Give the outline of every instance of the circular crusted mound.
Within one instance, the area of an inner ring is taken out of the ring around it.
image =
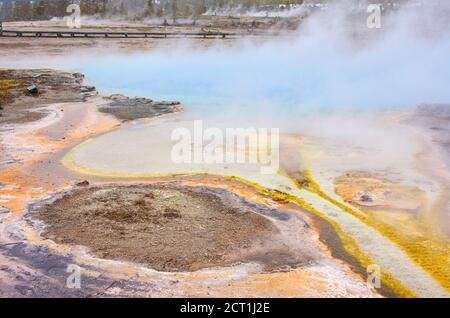
[[[210,267],[225,266],[247,261],[256,261],[264,264],[268,254],[275,255],[283,263],[283,256],[289,255],[289,251],[283,250],[283,244],[273,244],[279,231],[273,222],[265,216],[258,214],[258,207],[247,203],[234,194],[227,191],[201,187],[186,187],[175,185],[147,185],[143,186],[114,186],[79,189],[67,194],[50,204],[46,204],[31,212],[33,216],[43,221],[46,225],[43,236],[60,243],[88,246],[94,255],[102,258],[131,261],[145,264],[159,271],[192,271]]]

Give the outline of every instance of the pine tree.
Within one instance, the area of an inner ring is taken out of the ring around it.
[[[171,11],[173,20],[175,21],[177,17],[178,13],[178,7],[177,0],[172,0],[171,7]]]
[[[158,17],[162,17],[164,14],[164,9],[162,5],[159,5],[157,10],[156,15]]]
[[[147,0],[146,7],[145,16],[149,16],[150,17],[154,15],[154,13],[155,13],[153,0]]]
[[[32,7],[32,17],[35,21],[36,20],[48,19],[48,3],[44,1],[36,1],[38,2],[33,2]]]
[[[14,4],[13,15],[13,19],[16,21],[27,21],[31,20],[32,14],[31,16],[32,11],[32,7],[30,2],[28,1],[21,1],[23,2],[18,2]]]

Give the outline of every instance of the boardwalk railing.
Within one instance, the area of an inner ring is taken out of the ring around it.
[[[230,38],[258,36],[276,36],[276,34],[264,33],[256,33],[252,32],[246,33],[234,33],[212,32],[101,32],[79,31],[42,31],[8,30],[0,29],[0,37],[24,37],[47,38],[224,38]]]

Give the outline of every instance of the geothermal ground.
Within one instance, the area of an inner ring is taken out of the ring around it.
[[[255,206],[224,190],[217,190],[204,187],[194,187],[163,185],[148,186],[108,187],[78,190],[36,210],[33,216],[47,224],[43,236],[54,240],[59,243],[85,245],[98,257],[121,260],[127,260],[144,264],[159,271],[194,271],[205,268],[232,265],[241,262],[258,262],[267,270],[286,268],[294,268],[313,261],[315,253],[314,249],[294,244],[295,239],[301,239],[302,232],[308,232],[301,226],[293,230],[294,238],[283,237],[276,224],[296,216],[288,213],[276,212],[263,206]],[[267,217],[271,217],[275,219],[272,223]]]
[[[369,132],[360,138],[354,136],[351,143],[343,137],[319,134],[312,128],[334,123],[337,118],[315,117],[302,124],[313,127],[305,133],[286,133],[281,136],[280,172],[262,176],[259,165],[220,164],[214,165],[177,165],[169,160],[172,147],[170,132],[179,127],[191,128],[193,120],[178,101],[159,101],[121,95],[103,96],[87,83],[82,74],[45,69],[1,69],[0,74],[1,127],[0,136],[0,295],[26,297],[117,297],[126,296],[149,297],[397,297],[448,297],[450,288],[449,255],[449,184],[448,155],[450,114],[448,105],[423,105],[413,112],[372,113],[345,117],[345,123]],[[70,45],[63,41],[56,51],[48,51],[53,44],[1,38],[3,58],[11,58],[31,46],[40,53],[66,55]],[[67,268],[72,265],[81,267],[82,289],[67,289]],[[376,288],[367,283],[370,265],[378,265],[381,271],[381,286]],[[97,40],[110,48],[116,44],[118,51],[128,47],[128,40],[116,43]],[[24,88],[36,82],[40,93],[28,95]],[[137,45],[142,50],[158,44],[151,40]],[[209,42],[199,40],[199,46],[210,46]],[[221,127],[227,123],[216,121],[214,125]]]
[[[132,127],[129,116],[143,117],[143,104],[149,116],[165,115],[183,110],[176,102],[154,102],[143,99],[129,99],[122,96],[100,97],[90,88],[86,97],[85,86],[78,81],[71,89],[78,90],[82,100],[40,106],[38,100],[47,94],[35,97],[36,106],[27,108],[19,121],[12,115],[2,131],[2,183],[1,188],[2,210],[2,252],[1,291],[3,296],[191,296],[372,296],[379,295],[363,281],[364,272],[356,260],[337,244],[331,251],[324,242],[338,242],[339,238],[333,229],[313,214],[283,200],[265,196],[256,189],[238,180],[201,174],[180,176],[129,178],[83,175],[64,168],[61,164],[69,150],[86,139],[121,126]],[[67,267],[76,263],[82,268],[85,285],[82,290],[66,289]],[[80,75],[47,70],[28,70],[18,71],[2,70],[3,76],[9,76],[8,81],[16,81],[15,74],[48,74],[45,78],[78,78]],[[5,88],[5,96],[11,98],[3,109],[9,114],[16,101],[13,97],[23,90],[24,85]],[[111,109],[117,107],[118,100],[123,101],[118,117],[127,114],[127,120],[122,122],[115,118]],[[37,119],[26,115],[30,110],[44,113]],[[392,296],[391,288],[384,287],[383,291]],[[319,228],[328,229],[321,234]]]

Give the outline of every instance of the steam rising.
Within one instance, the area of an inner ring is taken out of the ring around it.
[[[441,103],[450,102],[450,31],[448,23],[450,15],[450,4],[446,1],[439,1],[435,6],[410,8],[382,16],[382,29],[368,29],[366,24],[367,12],[349,13],[340,7],[317,13],[309,18],[292,37],[272,40],[264,44],[253,44],[243,40],[238,46],[226,47],[219,43],[208,50],[195,49],[184,43],[169,53],[165,50],[159,50],[129,58],[125,61],[122,56],[111,56],[100,61],[94,60],[81,68],[92,82],[110,92],[121,91],[134,95],[144,95],[157,99],[180,99],[192,110],[212,110],[215,114],[226,106],[229,115],[231,106],[235,106],[241,117],[245,109],[249,115],[259,114],[276,115],[308,112],[327,109],[355,109],[359,110],[413,107],[421,103]]]
[[[246,39],[232,44],[219,40],[208,49],[192,45],[191,40],[180,41],[176,47],[162,48],[136,55],[123,55],[111,52],[107,54],[93,54],[91,49],[82,60],[79,56],[48,60],[32,58],[40,63],[36,67],[48,66],[78,70],[84,72],[91,83],[95,85],[104,93],[120,93],[166,100],[179,100],[185,104],[191,113],[213,114],[223,118],[227,116],[233,120],[237,117],[244,119],[252,118],[279,119],[285,122],[306,114],[348,110],[357,111],[410,108],[422,103],[450,103],[450,2],[442,1],[425,1],[421,6],[406,6],[397,11],[383,12],[381,29],[368,29],[366,21],[369,14],[364,10],[355,10],[353,2],[339,1],[339,5],[329,5],[327,10],[317,10],[304,21],[296,32],[287,37],[277,37],[267,41],[250,41]],[[22,64],[16,61],[5,61],[1,64]],[[24,62],[29,67],[30,60]]]

